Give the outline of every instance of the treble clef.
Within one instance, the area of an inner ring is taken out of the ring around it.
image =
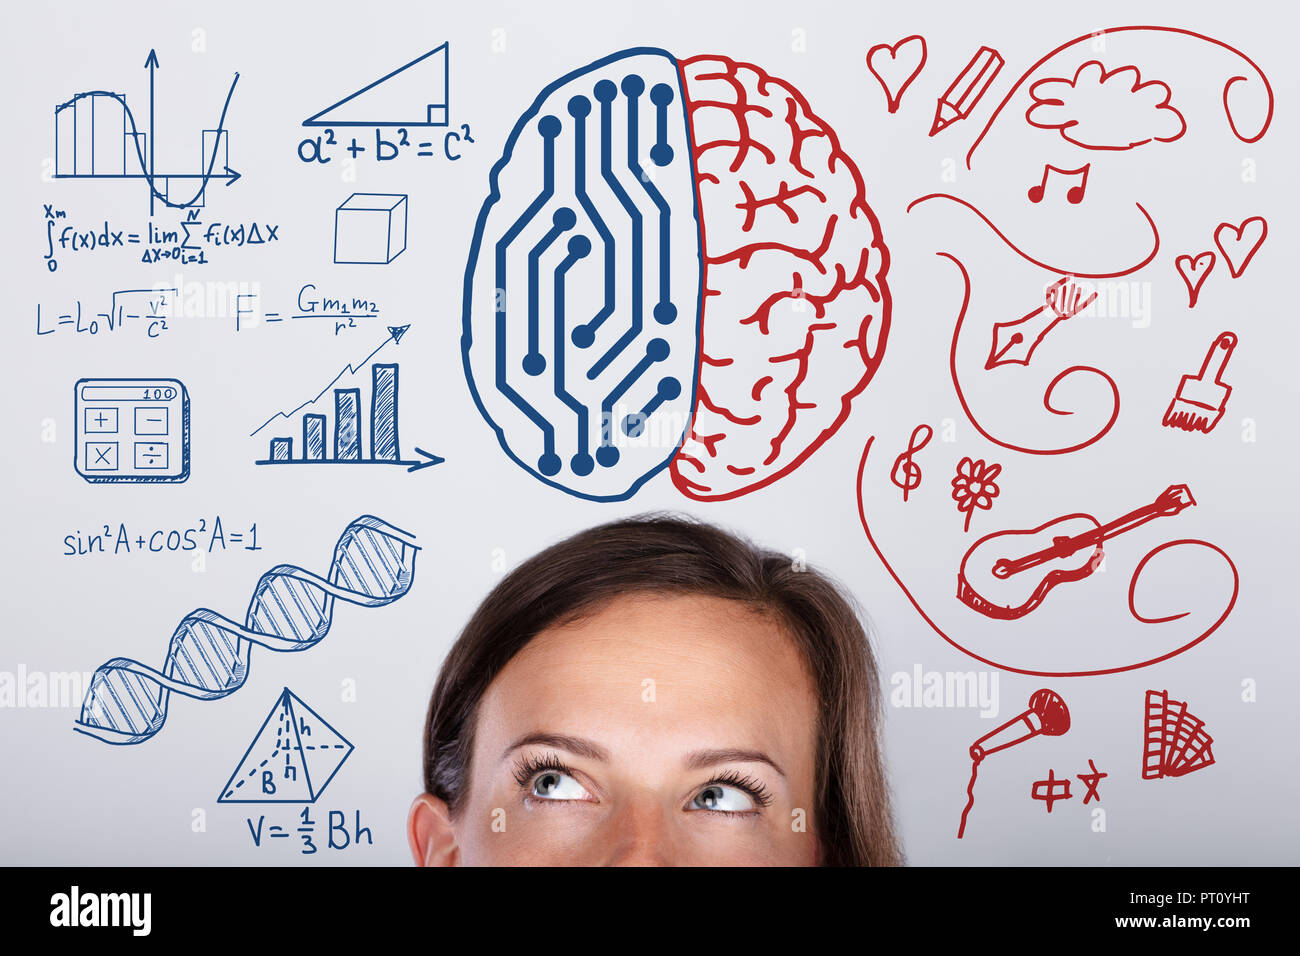
[[[920,467],[913,460],[914,455],[925,447],[932,438],[933,430],[927,423],[921,423],[912,431],[906,450],[896,458],[890,477],[893,484],[902,490],[904,503],[908,500],[908,493],[920,485],[922,475]]]

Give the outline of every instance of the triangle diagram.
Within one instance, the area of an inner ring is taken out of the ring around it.
[[[439,46],[343,98],[303,121],[303,127],[384,126],[418,127],[423,126],[445,126],[449,125],[448,74],[449,43],[444,42]]]
[[[353,749],[353,745],[286,687],[267,716],[218,798],[217,803],[310,803],[316,801]]]

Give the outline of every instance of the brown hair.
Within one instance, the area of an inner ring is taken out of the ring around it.
[[[820,839],[822,862],[829,865],[896,865],[901,858],[893,827],[879,738],[880,696],[876,666],[867,637],[851,602],[829,578],[710,525],[674,516],[649,515],[605,524],[574,535],[533,556],[501,580],[475,612],[447,656],[432,693],[424,736],[424,789],[444,801],[454,816],[466,793],[478,703],[495,677],[534,636],[553,624],[572,619],[592,605],[635,590],[706,595],[739,601],[778,617],[806,660],[818,692],[820,712],[814,828]]]

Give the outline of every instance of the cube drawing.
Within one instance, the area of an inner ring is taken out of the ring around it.
[[[334,262],[341,264],[387,264],[404,251],[406,244],[407,196],[402,194],[353,193],[336,211]]]

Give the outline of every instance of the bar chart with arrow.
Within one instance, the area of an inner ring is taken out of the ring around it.
[[[254,462],[258,465],[280,466],[297,465],[360,465],[401,466],[411,473],[442,463],[444,459],[417,446],[414,457],[402,456],[399,435],[399,406],[400,364],[375,360],[386,347],[398,347],[410,326],[389,326],[384,340],[361,360],[347,364],[323,388],[293,408],[276,413],[251,433],[250,438],[269,431],[267,456]],[[363,388],[369,386],[369,414],[363,414]],[[294,440],[301,440],[296,452]]]
[[[154,99],[161,66],[156,51],[151,49],[143,65],[148,72],[148,124],[144,130],[123,93],[102,89],[79,92],[55,107],[55,178],[73,180],[139,180],[148,184],[151,216],[158,205],[173,209],[188,209],[205,206],[209,184],[220,181],[228,187],[239,179],[241,174],[229,165],[229,132],[226,127],[227,115],[240,74],[235,73],[220,109],[215,127],[201,129],[199,161],[193,170],[158,170],[156,163],[157,118]]]

